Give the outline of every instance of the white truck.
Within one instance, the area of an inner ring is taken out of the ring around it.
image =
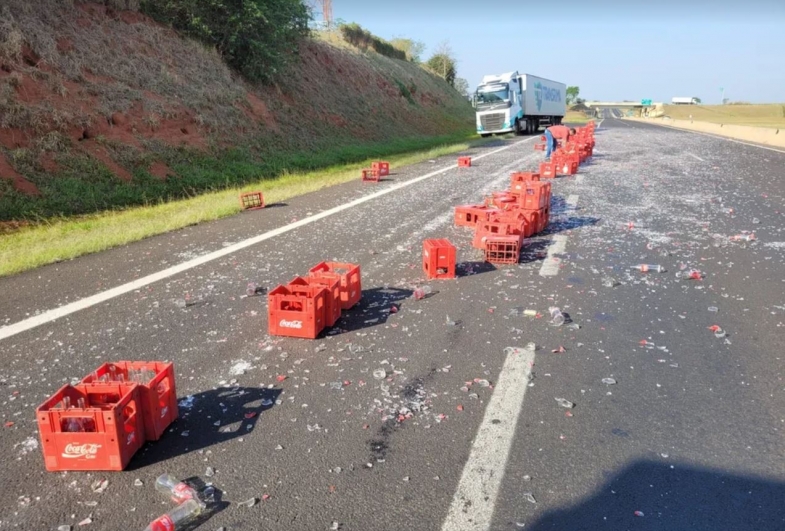
[[[672,104],[677,105],[690,105],[699,104],[698,98],[692,97],[672,97]]]
[[[485,75],[474,93],[473,102],[476,112],[476,129],[481,136],[486,137],[492,134],[500,134],[512,132],[516,134],[535,134],[542,125],[551,125],[560,124],[566,112],[566,85],[561,83],[514,71],[498,75]]]

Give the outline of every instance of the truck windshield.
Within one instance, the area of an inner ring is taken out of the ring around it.
[[[509,103],[509,99],[510,97],[508,88],[496,87],[479,87],[476,93],[476,104],[478,108],[484,108],[501,106]]]

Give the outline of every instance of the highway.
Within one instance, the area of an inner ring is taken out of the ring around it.
[[[458,169],[453,156],[394,170],[392,177],[376,186],[352,182],[259,210],[0,280],[0,446],[6,451],[0,469],[5,495],[0,503],[0,529],[54,530],[66,524],[87,531],[141,529],[172,505],[152,487],[162,472],[213,484],[219,493],[198,529],[501,531],[514,530],[770,531],[785,529],[785,380],[785,152],[618,119],[608,110],[597,131],[595,156],[574,176],[555,179],[550,228],[529,242],[519,265],[491,268],[471,246],[471,230],[453,227],[453,206],[478,202],[491,191],[506,189],[511,171],[535,169],[543,154],[533,150],[534,137],[509,139],[471,150],[473,168]],[[159,442],[146,444],[122,473],[52,473],[44,471],[34,408],[62,385],[79,379],[103,362],[123,359],[174,361],[182,415]],[[327,259],[362,264],[363,300],[330,332],[314,342],[267,336],[266,296],[245,297],[249,281],[271,289]],[[419,302],[410,297],[422,281],[422,240],[446,237],[458,246],[459,279],[428,282],[434,293]],[[530,309],[545,315],[550,306],[558,306],[570,317],[563,327],[523,313]],[[643,273],[631,268],[640,264],[662,265],[666,271]],[[677,277],[691,269],[701,270],[702,281]],[[93,492],[92,483],[109,480],[104,492]],[[574,403],[573,409],[560,406],[558,397]],[[46,313],[71,303],[68,312]],[[754,233],[752,242],[733,237]]]

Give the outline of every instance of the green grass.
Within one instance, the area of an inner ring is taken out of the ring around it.
[[[345,164],[334,164],[322,170],[298,173],[285,172],[274,178],[262,179],[246,185],[203,194],[190,198],[122,210],[107,211],[82,217],[50,219],[5,235],[0,235],[0,276],[5,276],[53,263],[108,249],[206,221],[227,217],[239,212],[238,193],[261,190],[268,205],[329,186],[358,179],[359,169],[366,167],[369,160],[383,157],[397,167],[408,165],[463,150],[483,142],[465,133],[452,136],[427,139],[408,139],[386,144],[386,148],[376,145],[355,148],[351,155],[356,162]],[[237,170],[230,160],[223,160],[229,167],[223,171]],[[246,160],[240,156],[239,163],[246,164]]]
[[[778,128],[785,128],[785,105],[779,104],[767,104],[751,105],[743,104],[737,105],[664,105],[664,114],[674,119],[689,120],[691,115],[694,121],[700,121],[725,124]]]
[[[562,121],[568,124],[584,124],[589,122],[595,119],[595,118],[588,116],[582,112],[578,111],[568,111]]]

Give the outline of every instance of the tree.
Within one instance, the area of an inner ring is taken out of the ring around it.
[[[300,0],[142,0],[141,7],[144,12],[159,21],[171,25],[176,29],[213,47],[223,56],[224,60],[251,80],[267,82],[272,81],[284,67],[295,59],[301,40],[308,35],[309,8]]]
[[[434,54],[425,64],[432,72],[446,80],[451,86],[455,86],[456,70],[456,62],[454,54],[447,41],[443,41],[437,48]]]
[[[425,49],[425,44],[421,42],[406,38],[399,37],[391,40],[390,43],[399,50],[403,51],[406,55],[408,60],[417,63],[421,63],[421,57]]]
[[[460,77],[456,77],[454,84],[455,89],[462,95],[468,99],[471,97],[470,89],[468,81],[465,79]]]
[[[696,104],[701,104],[702,102],[701,98],[697,97],[692,98],[694,99]]]
[[[575,102],[579,95],[580,91],[579,86],[568,86],[566,90],[566,104],[571,105]]]

